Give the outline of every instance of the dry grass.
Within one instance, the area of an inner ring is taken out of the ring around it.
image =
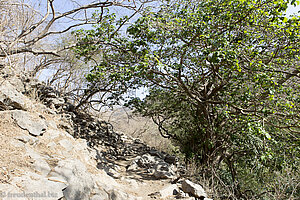
[[[0,155],[0,182],[8,182],[11,174],[20,175],[25,168],[29,169],[32,161],[29,157],[25,155],[26,151],[24,147],[15,146],[13,143],[16,141],[15,137],[20,135],[24,135],[28,134],[27,131],[21,129],[15,125],[11,116],[10,112],[2,111],[0,114],[0,150],[1,148]]]

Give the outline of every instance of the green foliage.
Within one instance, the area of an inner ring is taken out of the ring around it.
[[[284,13],[289,3],[296,4],[298,1],[236,0],[207,0],[203,1],[179,1],[175,3],[162,4],[156,12],[147,11],[133,24],[127,30],[127,35],[119,34],[114,24],[122,23],[112,15],[107,15],[106,20],[91,30],[81,30],[76,32],[80,45],[76,50],[80,56],[90,59],[91,52],[96,52],[101,49],[103,59],[86,78],[94,85],[103,79],[111,88],[111,98],[123,98],[128,91],[142,86],[149,88],[149,95],[144,99],[133,99],[127,103],[143,115],[152,117],[164,137],[172,139],[185,155],[187,159],[194,159],[206,174],[213,176],[216,171],[223,185],[232,186],[231,197],[242,199],[253,197],[264,199],[271,198],[269,192],[275,183],[270,177],[275,176],[275,172],[294,171],[299,170],[299,130],[300,82],[299,78],[300,68],[299,52],[300,46],[300,19],[297,15],[290,18],[285,17]],[[290,190],[286,195],[295,196],[294,190]]]

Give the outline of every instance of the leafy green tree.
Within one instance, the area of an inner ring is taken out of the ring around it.
[[[151,117],[158,126],[162,136],[170,138],[180,148],[186,159],[196,160],[204,175],[213,176],[217,174],[219,183],[227,187],[227,195],[237,199],[264,198],[274,189],[266,187],[272,180],[266,176],[275,176],[274,172],[299,170],[299,147],[300,67],[300,20],[299,16],[285,17],[284,14],[289,4],[299,4],[299,1],[269,0],[195,0],[193,1],[180,1],[162,4],[154,11],[145,12],[138,20],[127,29],[127,35],[119,34],[118,26],[124,19],[116,20],[110,14],[112,21],[107,25],[100,24],[92,30],[81,30],[77,32],[78,38],[82,45],[77,47],[78,54],[88,59],[90,54],[101,49],[102,61],[86,76],[92,88],[100,82],[106,81],[106,85],[110,85],[110,98],[119,100],[124,98],[129,90],[144,87],[149,88],[149,95],[144,99],[133,98],[127,103],[143,115]],[[291,198],[297,194],[295,185],[285,191],[285,198]],[[102,43],[92,42],[98,40],[105,41],[105,49]]]

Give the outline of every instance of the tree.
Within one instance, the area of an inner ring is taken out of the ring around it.
[[[118,29],[111,24],[107,29],[99,28],[78,32],[78,39],[82,45],[75,48],[78,54],[88,59],[91,52],[99,48],[99,44],[91,42],[100,38],[108,42],[107,48],[101,52],[102,61],[86,76],[92,87],[103,81],[109,88],[110,97],[120,99],[131,89],[142,87],[149,87],[149,95],[144,99],[133,99],[128,103],[145,116],[152,117],[163,136],[171,139],[180,147],[186,158],[195,160],[203,170],[204,174],[212,176],[217,173],[220,183],[227,187],[227,195],[237,199],[262,198],[270,188],[265,187],[270,180],[264,177],[273,171],[288,170],[296,170],[299,165],[299,149],[300,63],[299,59],[300,31],[300,16],[285,17],[284,13],[288,5],[299,3],[293,0],[289,1],[253,0],[249,1],[239,0],[196,0],[194,1],[178,1],[174,3],[164,3],[155,11],[145,12],[136,22],[127,29],[127,35],[118,34]],[[297,185],[285,191],[286,198],[293,197]],[[105,36],[106,31],[114,32],[113,37]],[[93,90],[94,94],[102,88]]]

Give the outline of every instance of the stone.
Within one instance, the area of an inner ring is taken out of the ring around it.
[[[24,93],[25,91],[24,85],[21,79],[19,78],[21,77],[13,76],[11,78],[10,76],[9,82],[12,86],[13,85],[16,90],[21,93]]]
[[[166,155],[164,159],[164,161],[170,164],[174,164],[178,161],[177,160],[176,156],[172,155]]]
[[[138,168],[138,165],[134,162],[132,163],[126,167],[126,171],[134,171],[138,170],[139,166]]]
[[[184,191],[186,193],[190,194],[192,196],[199,198],[207,198],[207,195],[203,188],[198,184],[191,182],[193,181],[187,180],[183,180],[182,183],[181,188],[182,186],[182,191]]]
[[[108,175],[107,175],[103,170],[101,174],[101,172],[96,175],[93,176],[95,182],[98,188],[105,189],[103,190],[107,191],[111,190],[115,188],[120,188],[121,186],[117,183],[115,179]]]
[[[112,177],[117,179],[121,177],[121,174],[119,173],[115,170],[111,168],[108,168],[105,170],[108,175]]]
[[[164,159],[165,158],[163,154],[157,150],[151,149],[149,152],[150,155],[153,156],[160,157],[158,158]]]
[[[49,159],[50,157],[46,155],[43,155],[43,156],[38,152],[36,151],[32,148],[28,146],[25,146],[26,151],[26,155],[27,155],[34,160],[45,159]]]
[[[56,143],[52,141],[53,142],[48,143],[47,146],[49,148],[53,150],[55,150],[55,149],[57,145]]]
[[[165,198],[170,196],[177,195],[179,193],[179,189],[177,185],[175,184],[171,184],[173,185],[170,185],[166,187],[159,191],[159,193],[161,198]]]
[[[23,129],[28,131],[31,135],[35,136],[39,136],[43,134],[46,131],[47,127],[47,126],[44,119],[43,119],[25,111],[19,110],[13,110],[15,111],[11,111],[12,115],[12,118],[15,120],[19,127],[20,127]]]
[[[45,160],[41,159],[36,159],[38,160],[35,160],[33,164],[33,168],[39,172],[44,176],[46,176],[50,173],[51,169],[47,162]]]
[[[8,110],[19,109],[24,110],[28,109],[26,104],[29,102],[29,99],[21,93],[17,91],[17,89],[7,81],[5,81],[0,84],[0,108],[1,106],[3,110]]]
[[[20,135],[22,136],[17,136],[14,138],[24,143],[27,143],[31,145],[34,145],[38,143],[39,139],[35,137],[28,135]]]
[[[22,191],[18,187],[11,184],[5,184],[1,183],[0,186],[0,199],[3,200],[12,200],[13,198],[17,198],[19,200],[28,200],[27,198],[23,197],[19,196],[21,197],[16,197],[15,194],[22,194]]]
[[[12,184],[17,185],[22,187],[25,194],[34,194],[39,195],[37,196],[41,198],[34,198],[37,199],[41,199],[45,198],[50,200],[59,199],[63,197],[63,191],[66,187],[67,186],[65,183],[48,180],[47,178],[37,174],[29,172],[26,172],[23,176],[19,177],[14,177],[12,180]]]
[[[92,200],[104,200],[109,199],[109,195],[102,189],[96,188],[98,189],[96,189],[92,192],[96,195],[94,195],[89,199]]]
[[[137,200],[141,198],[137,197],[131,195],[119,190],[114,189],[110,191],[109,192],[109,199],[112,200]]]
[[[67,139],[62,139],[64,140],[60,140],[58,143],[68,151],[71,151],[73,149],[73,145],[71,141]]]
[[[53,129],[48,129],[43,135],[43,137],[49,139],[49,140],[53,140],[57,138],[58,138],[58,137],[63,135],[61,132],[61,131]]]
[[[145,154],[140,157],[137,157],[134,162],[136,162],[136,163],[139,167],[146,168],[151,168],[155,165],[160,161],[160,159],[150,155],[151,154]]]
[[[58,128],[54,120],[48,120],[50,121],[46,121],[48,127],[50,127],[54,129],[58,129]]]
[[[175,177],[175,173],[174,172],[169,164],[164,162],[161,162],[159,163],[154,166],[154,170],[155,170],[153,174],[154,177],[158,179],[171,179]]]
[[[77,160],[69,159],[65,159],[67,160],[61,160],[50,174],[51,177],[59,177],[67,181],[68,185],[64,191],[63,192],[64,195],[67,200],[88,200],[92,190],[93,190],[94,186],[94,181],[91,175],[87,170],[85,166],[81,161]]]

